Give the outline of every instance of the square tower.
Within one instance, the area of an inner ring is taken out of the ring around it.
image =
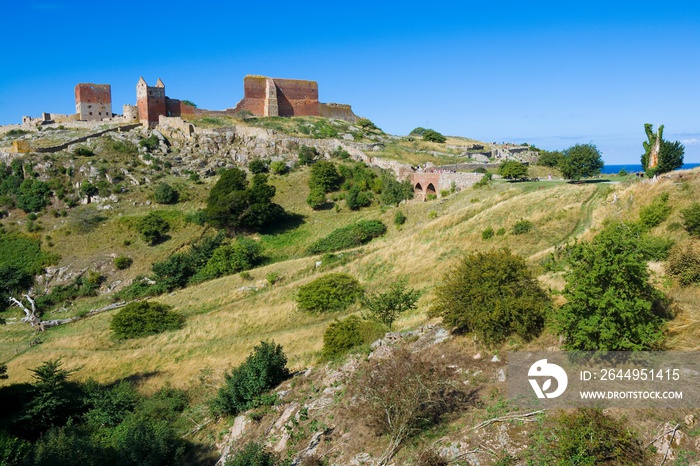
[[[103,119],[112,117],[111,86],[108,84],[78,83],[75,88],[76,113],[79,120],[90,121],[99,121]]]
[[[157,126],[159,121],[159,115],[167,115],[166,104],[165,88],[161,78],[157,80],[156,86],[152,87],[148,85],[142,76],[138,82],[136,87],[137,99],[137,104],[139,120],[144,126],[151,127]]]

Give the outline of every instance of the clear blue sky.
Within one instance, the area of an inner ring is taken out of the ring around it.
[[[607,163],[638,163],[642,151],[643,123],[665,124],[665,138],[685,142],[687,162],[700,162],[700,2],[534,2],[480,1],[367,2],[297,1],[275,2],[150,1],[90,2],[61,0],[9,1],[4,5],[0,37],[3,51],[0,63],[0,124],[20,123],[22,115],[38,116],[41,112],[74,113],[74,85],[79,82],[111,83],[114,112],[120,112],[123,103],[135,103],[135,85],[141,75],[152,85],[162,77],[169,97],[192,100],[202,108],[221,109],[234,106],[243,95],[243,76],[250,74],[317,80],[321,101],[346,103],[391,134],[406,134],[416,126],[431,127],[443,133],[491,141],[529,142],[548,149],[565,148],[577,142],[598,144]]]

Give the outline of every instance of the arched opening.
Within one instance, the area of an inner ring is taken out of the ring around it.
[[[426,192],[426,196],[431,195],[436,195],[437,193],[437,192],[433,184],[431,183],[427,185]]]
[[[414,194],[423,194],[423,189],[420,183],[417,183],[415,186],[414,190]]]

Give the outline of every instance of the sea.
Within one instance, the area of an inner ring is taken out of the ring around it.
[[[622,168],[629,173],[643,172],[641,164],[631,164],[609,165],[605,164],[601,172],[603,174],[615,174],[619,173]],[[678,170],[686,170],[695,168],[700,166],[700,163],[686,163]]]

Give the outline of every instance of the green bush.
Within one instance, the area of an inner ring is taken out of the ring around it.
[[[659,346],[663,337],[664,296],[649,283],[649,275],[638,232],[631,226],[620,222],[608,224],[590,243],[580,244],[570,249],[568,261],[571,269],[565,276],[567,283],[563,294],[567,301],[555,315],[556,326],[565,339],[564,347],[572,350],[595,351],[599,350],[614,351],[633,351],[653,349]]]
[[[347,207],[352,210],[358,210],[363,207],[371,206],[371,194],[367,191],[362,191],[357,185],[352,187],[351,187],[346,196],[345,199]]]
[[[440,143],[446,142],[446,137],[440,133],[436,131],[431,129],[426,129],[422,134],[422,139],[425,141]]]
[[[248,163],[248,167],[252,174],[267,173],[269,170],[269,166],[267,161],[260,159],[255,159]]]
[[[170,307],[159,303],[146,301],[129,303],[116,314],[113,317],[110,324],[110,328],[118,339],[137,338],[160,333],[170,330],[177,330],[184,326],[185,320],[184,316],[170,311]]]
[[[668,204],[669,197],[668,193],[663,193],[663,194],[654,199],[651,204],[642,208],[639,215],[639,223],[645,230],[649,230],[659,225],[669,217],[672,209]]]
[[[401,211],[397,210],[394,216],[394,225],[399,226],[404,225],[407,219],[406,215]]]
[[[423,134],[426,130],[426,128],[420,127],[415,127],[409,134],[409,135],[422,136]]]
[[[616,420],[606,415],[601,410],[581,409],[571,413],[562,413],[552,420],[541,423],[532,436],[533,441],[528,447],[525,453],[526,464],[533,466],[590,466],[601,465],[618,466],[647,464],[648,456],[640,439],[630,431],[628,423],[623,420]]]
[[[334,163],[324,160],[320,160],[312,166],[311,173],[308,184],[311,190],[318,189],[325,193],[330,193],[339,189],[342,181],[342,178]]]
[[[225,237],[222,232],[215,236],[209,236],[196,243],[187,251],[179,252],[172,255],[164,261],[154,263],[151,268],[153,273],[153,280],[157,282],[152,291],[156,294],[186,286],[188,282],[198,281],[205,278],[197,277],[197,273],[204,268],[215,252],[222,244]]]
[[[493,237],[495,233],[492,227],[489,227],[482,231],[481,236],[483,240],[487,240]]]
[[[672,239],[644,234],[639,235],[639,250],[644,260],[651,261],[657,261],[666,260],[668,257],[671,249],[675,243]]]
[[[304,165],[311,165],[317,161],[319,154],[316,148],[304,145],[299,148],[298,154],[298,158],[299,164]]]
[[[315,210],[319,210],[325,208],[328,204],[326,197],[326,193],[319,187],[315,187],[311,189],[306,201],[311,208]]]
[[[136,229],[146,243],[152,246],[164,240],[170,228],[170,224],[156,213],[152,212],[141,218],[136,225]]]
[[[259,244],[255,241],[251,239],[240,237],[234,243],[218,247],[202,269],[197,274],[193,280],[195,282],[234,274],[243,271],[248,270],[260,264],[263,258]]]
[[[393,323],[402,313],[416,309],[416,304],[421,294],[419,291],[412,289],[407,289],[407,279],[401,279],[383,287],[386,291],[367,295],[363,301],[363,305],[368,310],[367,315],[370,318],[380,322],[385,325],[391,330]]]
[[[498,236],[502,236],[505,235],[506,231],[506,229],[502,227],[496,231],[496,235]]]
[[[317,313],[337,312],[345,310],[362,296],[363,292],[362,288],[358,281],[353,277],[347,274],[341,273],[333,273],[322,276],[307,284],[300,287],[296,297],[296,301],[300,310],[312,313]]]
[[[17,207],[28,213],[40,211],[50,203],[51,190],[46,183],[34,178],[28,178],[21,182],[17,199]]]
[[[512,234],[517,235],[525,234],[531,231],[534,227],[533,223],[527,220],[521,219],[513,225],[512,230]]]
[[[540,286],[524,259],[505,250],[472,253],[466,256],[443,277],[443,283],[437,288],[435,302],[428,314],[433,317],[442,317],[445,324],[460,331],[473,332],[487,345],[496,345],[505,341],[510,335],[515,334],[528,341],[539,335],[544,326],[546,309],[550,306],[550,299]]]
[[[94,155],[94,152],[90,149],[86,147],[82,146],[79,147],[77,147],[74,151],[74,156],[90,157]]]
[[[114,266],[119,270],[123,270],[129,268],[133,263],[133,259],[127,256],[122,255],[117,257],[114,260]]]
[[[277,455],[267,450],[262,444],[254,442],[248,442],[242,449],[235,453],[231,459],[227,460],[224,466],[280,466],[283,464]]]
[[[107,137],[103,143],[103,147],[106,152],[110,152],[115,154],[128,155],[138,155],[138,149],[136,145],[129,141],[123,140],[118,140]]]
[[[270,163],[270,169],[272,173],[277,175],[281,175],[285,174],[289,172],[289,168],[284,161],[274,161]]]
[[[142,147],[146,148],[149,152],[154,150],[158,148],[159,146],[159,140],[157,136],[153,134],[152,135],[139,141],[139,146]]]
[[[154,199],[157,203],[164,204],[176,204],[179,199],[179,192],[175,188],[164,182],[159,183],[154,192]]]
[[[472,186],[476,189],[477,189],[489,186],[492,179],[492,173],[486,172],[482,178]]]
[[[380,323],[361,319],[357,316],[351,316],[343,320],[331,323],[324,333],[323,342],[323,347],[321,355],[322,359],[327,360],[337,359],[349,352],[362,347],[368,345],[384,335],[385,331],[385,327]]]
[[[537,161],[537,164],[541,166],[553,167],[557,167],[562,159],[563,155],[560,151],[541,151]]]
[[[309,253],[314,254],[337,251],[337,250],[346,249],[362,245],[382,235],[386,232],[386,227],[380,220],[363,220],[348,226],[336,229],[327,236],[313,243],[308,249]]]
[[[668,274],[676,278],[682,286],[687,286],[696,283],[700,283],[700,243],[691,240],[678,245],[671,250],[666,266],[666,270]]]
[[[340,146],[339,146],[330,154],[332,158],[337,158],[342,160],[346,160],[350,158],[350,154]]]
[[[381,178],[381,196],[380,200],[383,205],[393,205],[397,206],[404,200],[409,200],[414,198],[414,189],[410,180],[405,180],[400,182],[391,174],[387,172],[384,172]]]
[[[290,372],[287,366],[287,359],[280,345],[263,341],[253,351],[239,367],[235,368],[229,373],[224,375],[225,381],[224,386],[220,388],[212,406],[216,413],[236,415],[242,411],[255,407],[260,404],[262,395],[279,384],[290,376]]]
[[[681,213],[684,223],[684,227],[688,233],[692,236],[696,237],[700,237],[700,203],[696,202],[687,208],[682,210]]]

